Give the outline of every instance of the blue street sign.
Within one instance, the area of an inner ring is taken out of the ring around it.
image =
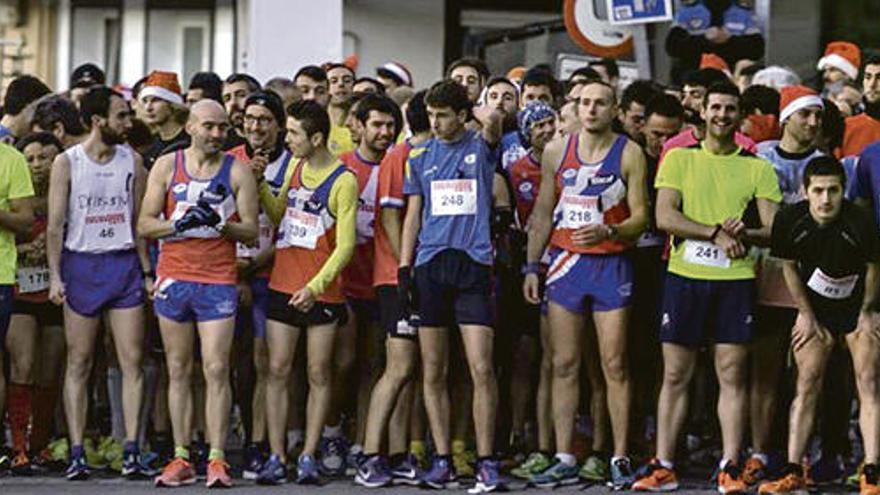
[[[607,8],[609,20],[612,24],[633,24],[650,23],[668,21],[672,20],[672,0],[607,0]]]

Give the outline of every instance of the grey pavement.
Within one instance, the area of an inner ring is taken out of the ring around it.
[[[8,476],[0,479],[0,494],[80,494],[84,495],[115,494],[153,494],[162,493],[177,494],[207,492],[202,481],[198,484],[186,488],[168,489],[156,489],[148,481],[128,481],[117,478],[94,478],[87,481],[77,482],[70,482],[57,475],[49,477],[35,477],[25,478]],[[304,487],[292,483],[275,487],[256,486],[253,482],[236,479],[234,487],[226,492],[235,493],[287,493],[294,492],[302,494],[329,495],[355,494],[364,495],[401,495],[418,494],[425,495],[428,491],[407,487],[397,487],[374,490],[369,490],[356,485],[347,480],[336,480],[318,487]],[[513,487],[510,493],[520,492],[537,494],[542,493],[580,495],[607,494],[611,491],[604,487],[595,486],[586,489],[579,487],[568,487],[555,490],[541,490]],[[684,489],[675,493],[684,494],[712,494],[717,493],[706,480],[686,479],[684,483]],[[452,493],[466,494],[466,486],[461,489],[448,492]],[[439,494],[443,492],[433,492]]]

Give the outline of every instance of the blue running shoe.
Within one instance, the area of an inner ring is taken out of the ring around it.
[[[87,480],[90,475],[90,470],[86,462],[84,454],[82,455],[71,456],[71,461],[65,473],[67,479],[73,481],[80,481]]]
[[[495,491],[506,491],[506,483],[500,474],[500,463],[496,460],[492,459],[489,459],[478,462],[476,477],[476,482],[473,488],[469,489],[468,493],[472,495],[477,495],[483,493],[489,493]]]
[[[398,485],[398,484],[403,485],[418,486],[420,481],[421,473],[416,458],[411,454],[407,454],[404,460],[399,464],[391,469],[393,484]]]
[[[368,488],[376,488],[388,486],[392,483],[392,476],[385,457],[381,455],[374,455],[368,457],[366,461],[362,462],[357,471],[355,478],[355,483]]]
[[[320,484],[320,477],[318,464],[314,457],[310,455],[301,455],[297,462],[297,475],[296,482],[299,484]]]
[[[543,472],[532,476],[529,481],[530,485],[541,488],[555,488],[561,486],[572,485],[579,482],[579,467],[575,464],[570,465],[563,462],[557,462]]]
[[[244,454],[245,460],[245,467],[241,476],[246,480],[256,480],[258,477],[263,465],[266,460],[265,456],[257,445],[251,444],[246,447]]]
[[[430,470],[424,473],[421,478],[421,485],[425,487],[437,489],[455,489],[459,487],[459,484],[455,470],[450,457],[435,457]]]
[[[278,455],[272,454],[261,466],[261,470],[257,473],[256,480],[257,484],[262,485],[279,485],[287,482],[287,468]]]
[[[635,474],[630,459],[626,457],[622,457],[612,461],[610,467],[611,475],[611,479],[606,485],[616,491],[625,490],[629,489],[635,480]]]
[[[158,470],[152,468],[148,465],[144,463],[139,453],[137,452],[127,452],[124,456],[121,474],[125,477],[131,480],[149,479],[158,474]]]

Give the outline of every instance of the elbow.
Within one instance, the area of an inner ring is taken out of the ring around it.
[[[656,213],[656,221],[658,229],[664,231],[669,232],[671,225],[671,220],[666,212],[662,210],[658,209]]]

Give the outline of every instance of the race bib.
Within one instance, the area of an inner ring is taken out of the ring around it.
[[[684,250],[683,259],[687,262],[699,265],[721,268],[730,268],[731,262],[723,249],[710,242],[687,240],[684,244]]]
[[[833,278],[825,274],[817,267],[808,281],[807,286],[821,296],[831,299],[847,299],[852,293],[858,280],[859,276],[855,275],[839,278]]]
[[[475,215],[477,210],[477,181],[474,179],[459,179],[457,180],[445,180],[435,181],[431,183],[431,213],[435,216],[466,215]]]
[[[589,225],[596,225],[603,224],[604,220],[603,216],[599,208],[599,201],[597,196],[585,196],[566,194],[561,197],[561,208],[563,217],[560,226],[561,228],[572,229],[577,229]]]
[[[21,294],[27,294],[41,292],[49,289],[50,285],[49,271],[48,267],[19,267],[17,273],[17,278],[18,292]]]
[[[315,249],[318,240],[324,232],[324,228],[322,220],[320,216],[316,214],[308,213],[298,209],[289,207],[286,212],[281,224],[281,230],[283,237],[280,241],[280,247],[300,247],[308,249]]]
[[[238,258],[254,258],[271,246],[273,239],[273,234],[274,228],[268,217],[265,213],[260,213],[258,218],[259,232],[257,243],[253,247],[238,241],[236,252]]]

